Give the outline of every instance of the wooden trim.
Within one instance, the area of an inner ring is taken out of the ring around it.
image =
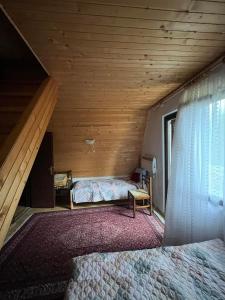
[[[2,246],[7,232],[24,187],[36,156],[56,103],[57,97],[57,87],[55,82],[51,78],[47,78],[42,84],[38,90],[30,103],[24,112],[19,122],[9,136],[0,152],[0,159],[1,163],[0,172],[0,247]]]

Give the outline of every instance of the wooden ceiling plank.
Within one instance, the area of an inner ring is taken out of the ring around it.
[[[224,18],[222,18],[221,25],[218,21],[215,23],[205,22],[201,23],[201,16],[199,16],[198,22],[187,22],[189,21],[182,22],[183,18],[178,21],[176,17],[170,20],[161,19],[157,20],[153,19],[137,19],[126,17],[126,18],[114,16],[84,15],[64,12],[62,9],[57,12],[51,12],[41,11],[35,10],[33,4],[30,10],[26,9],[19,4],[16,8],[18,15],[19,11],[23,17],[23,18],[35,20],[40,22],[44,21],[49,20],[49,18],[57,24],[60,24],[61,22],[65,22],[65,18],[71,25],[71,28],[78,25],[94,25],[103,26],[126,27],[130,28],[151,29],[159,29],[163,31],[187,31],[207,33],[214,33],[225,32]],[[215,21],[221,18],[219,15],[215,17]],[[163,13],[167,16],[167,10]],[[11,5],[15,8],[15,4]]]
[[[153,37],[139,36],[131,35],[133,36],[126,35],[122,35],[95,33],[63,32],[53,31],[47,32],[49,31],[44,31],[39,37],[34,39],[36,43],[47,42],[63,44],[68,44],[68,48],[72,42],[73,43],[77,41],[96,41],[125,43],[129,43],[150,44],[154,44],[183,45],[201,46],[210,47],[225,47],[225,34],[223,40],[198,39],[184,38],[179,38],[177,39],[172,36],[168,37]],[[25,36],[29,39],[33,39],[32,38],[35,33],[35,31],[30,30],[29,35]]]
[[[191,5],[186,10],[176,9],[175,11],[161,8],[156,8],[150,9],[134,7],[109,5],[106,3],[102,4],[86,3],[64,3],[63,8],[63,14],[84,15],[113,17],[152,20],[174,21],[174,20],[182,22],[213,24],[225,24],[223,16],[225,13],[225,4],[207,1],[189,1]],[[35,6],[35,11],[42,13],[55,14],[60,14],[62,10],[61,3],[56,4],[55,0],[52,4],[38,2],[36,5],[32,2],[13,4],[13,6],[20,10],[22,5],[26,6],[26,10],[32,11]]]
[[[188,31],[179,31],[175,30],[171,31],[170,30],[154,29],[146,29],[114,26],[94,25],[78,24],[75,26],[71,26],[71,23],[66,21],[58,23],[51,20],[42,20],[41,22],[36,20],[26,19],[21,17],[18,22],[23,29],[24,27],[24,32],[35,31],[36,33],[37,29],[40,33],[48,31],[50,35],[52,31],[53,32],[57,32],[62,35],[69,33],[98,33],[116,35],[137,36],[168,38],[182,39],[187,38],[192,39],[215,40],[225,40],[225,33],[219,32],[210,33],[206,32]]]
[[[157,49],[133,49],[125,48],[99,47],[91,48],[87,46],[74,45],[65,47],[64,45],[60,45],[46,44],[44,49],[38,49],[38,53],[46,59],[46,57],[50,57],[50,54],[58,56],[67,56],[69,60],[76,55],[82,57],[89,53],[98,54],[100,53],[103,54],[111,53],[116,54],[130,55],[134,55],[153,56],[164,56],[164,55],[168,56],[189,57],[195,56],[196,57],[202,57],[209,58],[212,60],[215,55],[215,50],[213,53],[208,51],[207,52],[203,51],[198,51],[194,52],[185,50],[180,51],[178,50],[163,50],[159,48]]]
[[[188,8],[191,2],[191,0],[182,0],[184,1],[176,0],[172,0],[168,1],[158,0],[145,1],[141,0],[142,1],[134,0],[106,0],[79,0],[79,2],[84,3],[102,4],[106,4],[114,6],[118,6],[131,7],[148,9],[152,8],[156,9],[175,10],[181,10],[186,11]]]
[[[154,20],[175,21],[196,23],[215,24],[224,24],[225,21],[223,16],[225,13],[225,3],[213,3],[206,1],[192,1],[191,9],[183,11],[178,10],[174,11],[167,11],[165,14],[165,10],[161,9],[149,9],[128,7],[120,6],[118,7],[110,5],[83,3],[78,4],[79,14],[89,15],[117,17],[124,18],[129,18],[149,20]]]
[[[210,14],[216,14],[225,15],[225,2],[209,1],[204,1],[196,0],[198,1],[193,1],[191,6],[190,7],[190,11],[199,13],[198,12]]]

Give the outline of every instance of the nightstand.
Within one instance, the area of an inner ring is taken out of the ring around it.
[[[54,177],[55,179],[55,185],[54,183],[56,200],[56,205],[63,206],[65,206],[71,208],[71,201],[70,197],[71,191],[73,185],[72,180],[72,172],[70,171],[67,171],[63,172],[57,172]]]
[[[70,201],[70,189],[68,188],[59,188],[55,190],[56,200],[56,205],[62,206],[67,205],[65,206],[69,205]]]

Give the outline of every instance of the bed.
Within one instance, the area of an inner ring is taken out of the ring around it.
[[[127,199],[128,194],[128,190],[133,190],[139,188],[141,184],[132,181],[128,178],[115,178],[113,179],[103,179],[87,180],[83,180],[75,182],[71,193],[72,195],[72,201],[77,204],[79,203],[92,202],[106,201],[117,200]]]
[[[223,241],[217,239],[204,242],[178,246],[162,247],[153,249],[108,253],[95,253],[88,255],[77,257],[73,259],[73,273],[68,285],[65,297],[66,300],[118,299],[187,299],[216,300],[221,299],[225,299],[225,245]]]

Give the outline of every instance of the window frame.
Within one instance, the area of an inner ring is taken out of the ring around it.
[[[168,169],[167,165],[168,161],[168,157],[167,140],[167,136],[168,122],[173,119],[176,118],[178,110],[176,109],[162,116],[162,155],[163,159],[162,163],[163,173],[163,210],[165,211],[166,206],[166,202],[168,186]]]

